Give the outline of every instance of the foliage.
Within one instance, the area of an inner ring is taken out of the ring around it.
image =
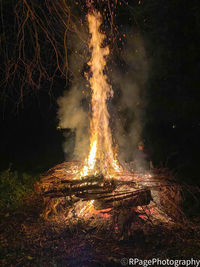
[[[7,209],[18,208],[23,202],[24,197],[31,193],[33,190],[33,186],[35,181],[38,180],[38,177],[29,175],[30,174],[22,173],[22,174],[16,171],[12,171],[11,168],[6,169],[8,170],[3,171],[0,175],[0,208],[3,209]]]

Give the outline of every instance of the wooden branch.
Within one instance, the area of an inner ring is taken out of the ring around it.
[[[126,175],[132,175],[134,178],[133,174],[127,173],[122,173],[122,179],[107,179],[101,174],[94,176],[81,177],[78,179],[73,179],[76,177],[70,172],[73,172],[73,164],[77,168],[76,163],[65,163],[58,165],[47,172],[45,176],[42,179],[40,186],[40,192],[44,199],[47,199],[47,204],[52,198],[52,202],[55,198],[63,200],[67,203],[69,201],[72,205],[79,201],[89,201],[94,200],[94,207],[98,210],[110,208],[122,208],[133,207],[137,206],[148,205],[152,199],[150,190],[147,188],[143,188],[139,187],[135,181],[130,180],[130,176],[126,181]],[[81,170],[81,164],[80,167]]]

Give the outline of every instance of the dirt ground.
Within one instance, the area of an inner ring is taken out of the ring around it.
[[[200,259],[200,231],[197,225],[192,228],[174,224],[170,226],[166,224],[155,225],[152,223],[146,223],[140,218],[137,222],[138,228],[131,227],[128,234],[126,226],[120,233],[116,233],[114,227],[108,229],[104,228],[92,227],[85,222],[77,221],[77,223],[71,225],[67,225],[61,221],[50,220],[46,221],[40,215],[43,208],[43,204],[41,199],[37,195],[29,196],[23,207],[19,210],[14,212],[8,211],[1,213],[1,223],[0,227],[1,237],[1,253],[0,266],[78,266],[82,267],[87,266],[122,266],[128,264],[121,259],[128,258],[150,259],[154,258],[167,259]],[[137,217],[134,217],[132,223],[133,226]]]

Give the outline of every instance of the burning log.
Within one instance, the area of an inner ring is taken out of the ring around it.
[[[47,172],[43,177],[40,184],[38,184],[37,190],[43,197],[46,208],[45,214],[49,214],[53,208],[53,213],[56,213],[56,208],[60,203],[65,209],[71,207],[78,202],[84,203],[86,205],[92,201],[95,210],[113,209],[117,209],[147,205],[149,204],[152,199],[150,190],[144,187],[142,188],[132,181],[130,180],[134,180],[134,174],[127,173],[129,176],[126,181],[123,175],[123,180],[119,179],[111,179],[105,178],[102,174],[83,177],[79,177],[73,178],[77,175],[73,174],[73,169],[77,169],[77,174],[81,168],[81,164],[76,162],[66,163],[65,161],[64,163],[56,166]]]
[[[98,209],[117,208],[133,207],[138,206],[148,205],[152,199],[151,195],[150,190],[146,189],[140,189],[142,190],[137,190],[132,192],[126,193],[128,192],[123,192],[118,195],[119,194],[114,194],[110,196],[111,195],[106,195],[100,199],[101,198],[95,200],[94,205],[94,206],[98,211]]]

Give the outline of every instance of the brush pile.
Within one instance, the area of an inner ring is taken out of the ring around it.
[[[119,173],[117,179],[105,179],[103,175],[101,174],[95,176],[79,177],[74,173],[79,173],[81,166],[81,162],[65,162],[56,166],[48,171],[41,179],[41,183],[36,185],[36,191],[42,195],[45,205],[45,210],[44,214],[46,218],[53,214],[64,213],[69,212],[70,209],[78,205],[82,207],[92,201],[95,210],[100,210],[121,209],[146,205],[148,205],[152,199],[150,190],[144,186],[142,187],[135,182],[134,175],[129,172],[121,174],[121,180]]]
[[[57,165],[44,174],[40,182],[35,185],[35,190],[42,197],[44,206],[41,216],[46,220],[55,221],[71,227],[77,225],[81,222],[84,226],[86,231],[93,229],[97,232],[105,231],[109,233],[117,234],[118,238],[121,236],[129,235],[134,232],[137,227],[141,230],[144,227],[164,225],[168,228],[174,225],[180,227],[184,226],[193,227],[183,211],[182,207],[184,203],[184,192],[188,192],[188,187],[181,186],[174,180],[172,175],[165,170],[155,170],[150,173],[139,173],[135,171],[128,171],[128,166],[126,166],[124,171],[113,175],[114,178],[106,178],[101,174],[93,176],[81,177],[80,172],[83,166],[81,162],[65,162]],[[194,189],[189,188],[191,192]]]

